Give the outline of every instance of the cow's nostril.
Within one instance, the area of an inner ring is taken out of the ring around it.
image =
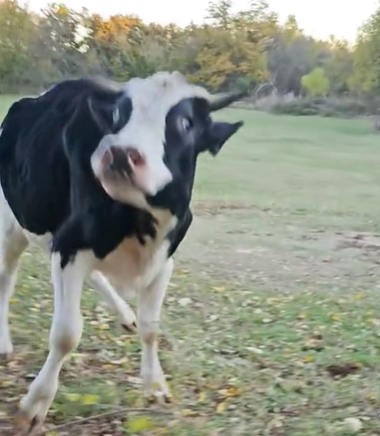
[[[134,148],[128,148],[126,152],[128,157],[128,159],[132,166],[141,166],[145,164],[145,159],[142,153],[136,149]]]
[[[109,150],[109,151],[112,155],[112,159],[110,165],[110,169],[118,173],[128,172],[127,173],[128,175],[131,170],[131,166],[127,155],[125,151],[119,147],[111,146]]]
[[[114,159],[113,156],[112,152],[110,150],[106,150],[103,155],[101,159],[101,164],[105,167],[110,167],[112,164]]]

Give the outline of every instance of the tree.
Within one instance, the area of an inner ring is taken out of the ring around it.
[[[289,16],[284,24],[279,23],[277,14],[270,10],[267,0],[251,0],[245,9],[235,13],[232,0],[212,0],[209,4],[206,24],[198,25],[193,24],[184,28],[172,24],[165,26],[156,23],[146,24],[138,17],[118,14],[105,19],[84,9],[79,13],[60,3],[52,3],[38,13],[33,13],[16,0],[0,0],[0,92],[35,92],[65,78],[96,74],[101,74],[120,81],[125,81],[134,76],[144,77],[158,70],[179,70],[193,82],[204,85],[214,92],[251,88],[268,81],[281,93],[301,94],[302,88],[310,93],[327,93],[326,89],[337,94],[352,90],[380,93],[380,12],[376,11],[367,23],[361,28],[355,49],[351,49],[346,42],[331,38],[327,41],[320,41],[306,35],[299,26],[294,16]]]
[[[314,96],[325,96],[329,89],[329,81],[323,69],[321,68],[315,68],[312,72],[307,75],[303,76],[301,80],[302,87],[307,91],[309,95]]]
[[[353,57],[348,45],[347,41],[338,40],[331,36],[329,40],[326,44],[328,50],[328,54],[323,64],[323,67],[330,83],[330,91],[339,94],[348,91],[350,78],[353,72]]]
[[[38,30],[32,18],[31,14],[27,9],[22,7],[15,0],[0,0],[0,7],[0,92],[4,92],[8,89],[12,90],[15,83],[23,84],[27,79],[27,73],[32,68],[30,54],[30,46]]]
[[[214,26],[219,27],[224,30],[228,30],[231,28],[233,20],[232,9],[232,0],[219,0],[217,1],[212,1],[209,5],[207,11],[207,18],[211,21]]]
[[[380,4],[379,6],[369,19],[359,30],[353,57],[353,73],[349,80],[350,89],[369,92],[380,92]]]

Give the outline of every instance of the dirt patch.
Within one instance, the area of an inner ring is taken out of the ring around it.
[[[240,210],[247,210],[252,209],[257,207],[249,203],[239,202],[212,201],[197,201],[192,205],[192,209],[195,215],[200,216],[210,216],[222,214],[227,211]]]
[[[205,276],[230,280],[258,288],[268,288],[282,290],[313,288],[320,288],[363,286],[371,287],[375,285],[378,274],[380,243],[380,236],[368,233],[330,231],[326,229],[307,229],[287,224],[270,212],[266,212],[251,205],[220,203],[198,203],[198,207],[191,230],[177,256],[177,264],[186,269],[192,265]]]
[[[338,233],[338,238],[337,249],[353,248],[357,248],[362,250],[375,251],[380,251],[380,235],[369,233],[363,233],[352,232],[348,233]]]

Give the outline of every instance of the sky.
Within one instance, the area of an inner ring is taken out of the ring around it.
[[[281,21],[285,20],[287,16],[291,14],[295,15],[299,25],[306,33],[318,38],[327,38],[332,34],[339,38],[344,38],[354,42],[358,27],[373,13],[379,0],[320,0],[316,1],[306,0],[268,0],[271,10],[278,13]],[[145,21],[165,24],[173,22],[179,25],[185,25],[191,22],[201,23],[206,14],[208,0],[100,0],[60,0],[72,9],[79,9],[84,6],[91,11],[106,16],[114,14],[135,14]],[[47,0],[26,0],[32,9],[36,10],[46,6]],[[244,9],[250,1],[247,0],[234,0],[234,10]]]

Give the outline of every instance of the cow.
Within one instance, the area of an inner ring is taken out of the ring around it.
[[[14,291],[19,258],[30,242],[36,242],[49,255],[54,293],[54,311],[50,334],[49,354],[41,370],[21,400],[17,421],[27,435],[44,421],[57,392],[59,376],[63,363],[80,342],[83,325],[81,313],[81,293],[87,279],[117,314],[121,323],[126,329],[137,330],[142,343],[141,362],[141,376],[145,390],[164,400],[170,400],[170,394],[158,356],[157,335],[161,308],[174,265],[173,256],[192,223],[191,200],[198,156],[206,151],[215,157],[224,145],[243,125],[242,121],[231,123],[212,120],[211,114],[242,98],[242,92],[215,97],[202,87],[191,84],[180,73],[163,71],[144,78],[134,78],[122,85],[102,78],[85,77],[61,81],[38,97],[22,98],[11,106],[1,125],[0,138],[0,354],[10,354],[13,349],[8,323],[9,301]],[[137,297],[137,317],[123,298],[131,292]]]

